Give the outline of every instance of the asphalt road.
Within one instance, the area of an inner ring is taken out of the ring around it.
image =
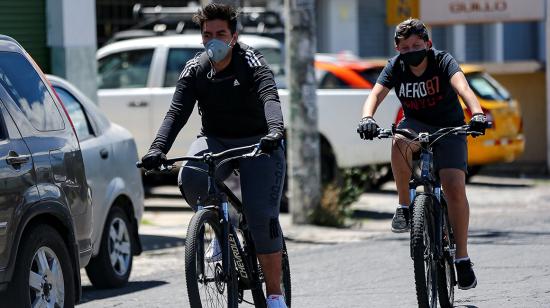
[[[287,239],[291,264],[293,293],[292,307],[417,307],[413,279],[412,262],[408,254],[408,234],[394,234],[389,231],[389,224],[396,199],[395,191],[391,182],[381,192],[365,194],[353,207],[354,219],[350,228],[340,229],[291,225],[289,215],[282,215],[282,223]],[[467,187],[471,208],[471,216],[469,250],[478,278],[478,288],[466,291],[456,290],[455,303],[456,307],[550,307],[550,181],[487,177],[474,177],[474,182]],[[185,209],[178,198],[171,196],[169,189],[146,201],[147,210],[141,232],[146,252],[135,260],[130,283],[125,288],[113,290],[97,290],[90,286],[83,271],[83,302],[77,307],[188,307],[183,260],[186,225],[192,213]]]

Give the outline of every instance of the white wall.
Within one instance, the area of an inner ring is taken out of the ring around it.
[[[47,14],[47,43],[51,48],[51,55],[52,73],[68,80],[76,86],[85,94],[95,102],[97,97],[97,86],[96,82],[97,78],[97,66],[95,55],[97,49],[96,22],[95,0],[47,0],[46,8]]]

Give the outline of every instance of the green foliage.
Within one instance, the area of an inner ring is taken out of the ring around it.
[[[367,169],[357,168],[341,169],[334,180],[324,186],[320,206],[316,208],[312,215],[312,220],[314,224],[325,226],[338,227],[345,227],[346,221],[350,214],[349,205],[356,201],[364,191],[367,184],[373,174]]]

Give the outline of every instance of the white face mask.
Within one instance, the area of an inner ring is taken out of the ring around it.
[[[232,46],[231,45],[233,41],[233,37],[229,43],[225,43],[225,42],[219,39],[212,39],[208,42],[205,45],[206,52],[210,59],[214,62],[218,62],[224,59],[227,55]]]

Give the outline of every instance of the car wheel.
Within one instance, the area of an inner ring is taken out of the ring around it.
[[[114,206],[110,211],[105,224],[101,240],[99,254],[91,259],[90,263],[86,267],[87,274],[92,284],[97,288],[114,288],[121,287],[127,283],[131,272],[133,257],[132,253],[133,241],[130,230],[131,226],[125,212],[119,207]]]
[[[8,288],[7,297],[9,303],[8,307],[74,307],[75,297],[75,287],[73,277],[73,266],[65,242],[54,228],[46,225],[38,225],[25,233],[20,242],[21,248],[18,254],[13,279]]]

